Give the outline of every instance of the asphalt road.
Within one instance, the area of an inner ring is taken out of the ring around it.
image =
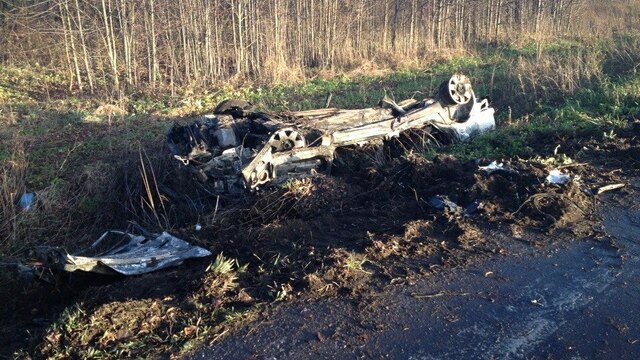
[[[282,307],[267,317],[224,339],[216,345],[193,354],[191,358],[276,359],[332,358],[338,359],[361,358],[426,359],[520,359],[524,358],[579,359],[640,359],[640,211],[638,199],[624,199],[611,194],[600,209],[604,226],[611,239],[566,241],[537,248],[508,238],[502,239],[508,247],[509,256],[496,256],[469,267],[443,271],[410,284],[393,286],[366,301],[340,298],[308,303],[294,303]]]

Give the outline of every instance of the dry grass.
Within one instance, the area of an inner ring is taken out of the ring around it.
[[[23,146],[19,142],[14,140],[12,145],[14,151],[11,157],[5,166],[0,169],[0,255],[6,255],[11,254],[23,248],[25,231],[23,224],[24,223],[23,212],[19,206],[18,201],[20,197],[26,190],[26,177],[27,163]]]
[[[603,68],[604,56],[602,52],[579,48],[581,49],[570,50],[562,56],[540,52],[533,58],[518,57],[514,71],[518,74],[518,80],[522,93],[528,93],[536,99],[549,97],[550,93],[555,92],[562,94],[573,94],[579,89],[591,85],[594,80],[601,78]]]
[[[146,153],[143,149],[139,149],[139,165],[138,167],[144,189],[144,193],[140,197],[140,207],[147,218],[151,218],[159,228],[167,230],[171,228],[171,225],[167,214],[167,210],[165,206],[166,198],[159,190],[158,180],[155,173],[153,164]]]

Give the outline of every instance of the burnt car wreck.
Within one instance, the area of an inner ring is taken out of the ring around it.
[[[422,100],[410,99],[397,103],[385,97],[380,102],[379,107],[350,110],[331,108],[294,112],[271,113],[254,111],[248,103],[235,100],[226,100],[217,107],[213,115],[206,116],[192,124],[183,126],[174,125],[167,135],[169,147],[174,157],[181,165],[218,194],[252,191],[293,178],[308,176],[317,172],[330,169],[337,149],[350,146],[359,146],[396,137],[409,130],[424,129],[437,132],[453,142],[464,142],[495,127],[494,111],[488,98],[477,98],[467,77],[456,73],[449,80],[442,83],[434,96]]]

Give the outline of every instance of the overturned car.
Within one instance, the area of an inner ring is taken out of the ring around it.
[[[379,107],[350,110],[331,108],[294,112],[271,113],[254,111],[250,103],[234,100],[227,100],[218,105],[213,115],[208,115],[187,126],[173,125],[168,134],[168,144],[175,159],[216,193],[235,193],[247,190],[252,191],[297,177],[308,176],[319,171],[330,169],[337,149],[350,146],[357,146],[392,138],[412,129],[428,129],[438,132],[452,141],[464,142],[495,127],[494,111],[488,98],[477,99],[467,77],[456,73],[449,80],[442,83],[434,96],[422,100],[410,99],[397,103],[385,97],[379,102]]]

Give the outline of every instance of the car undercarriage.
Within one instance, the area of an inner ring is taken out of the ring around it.
[[[304,111],[272,113],[255,111],[249,103],[237,100],[224,100],[216,109],[213,115],[206,115],[190,125],[174,125],[167,135],[168,143],[174,158],[200,181],[208,184],[212,191],[217,194],[253,191],[294,178],[308,176],[331,168],[337,149],[352,146],[360,146],[397,137],[410,130],[425,129],[439,133],[452,142],[464,142],[495,127],[494,111],[488,98],[477,99],[467,76],[456,74],[440,85],[435,95],[421,100],[409,99],[397,103],[385,97],[380,102],[378,107],[350,110],[331,108]]]

